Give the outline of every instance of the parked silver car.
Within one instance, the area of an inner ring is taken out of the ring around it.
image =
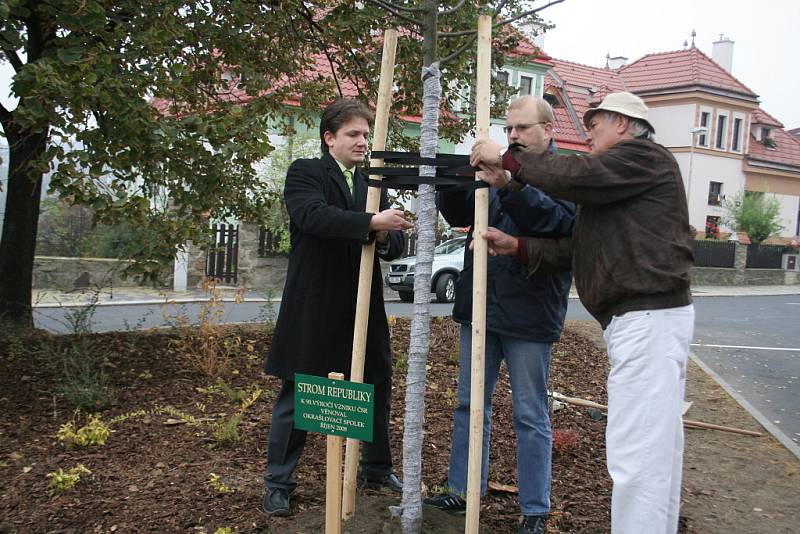
[[[435,248],[431,276],[431,292],[436,294],[437,301],[441,303],[453,302],[455,298],[455,283],[463,267],[464,248],[466,243],[466,237],[459,237],[444,242]],[[385,278],[385,282],[388,287],[398,292],[400,299],[404,302],[413,302],[414,290],[414,277],[416,257],[412,256],[396,260],[390,263],[390,268]]]

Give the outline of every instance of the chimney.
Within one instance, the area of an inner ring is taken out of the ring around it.
[[[539,22],[533,22],[520,25],[523,35],[531,41],[538,48],[543,51],[544,47],[545,35],[546,29],[545,25]]]
[[[628,58],[623,56],[617,56],[615,57],[607,58],[608,68],[612,70],[615,70],[627,64]]]
[[[732,67],[732,59],[734,42],[720,34],[720,37],[718,41],[713,42],[712,59],[729,73],[731,73]]]

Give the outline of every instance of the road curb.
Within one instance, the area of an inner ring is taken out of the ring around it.
[[[142,305],[184,304],[191,303],[207,302],[209,297],[186,297],[184,298],[162,300],[150,299],[135,300],[101,301],[96,303],[96,307]],[[61,308],[84,307],[88,306],[92,303],[85,303],[73,302],[71,303],[44,303],[34,304],[32,308]],[[256,303],[280,303],[282,299],[271,299],[255,297],[239,300],[238,302],[243,303],[251,302]],[[218,300],[221,302],[237,302],[235,298],[224,297]]]
[[[788,436],[751,404],[731,386],[719,375],[707,365],[696,355],[690,351],[689,356],[693,362],[714,380],[744,409],[754,418],[778,441],[800,460],[800,446],[793,442]]]

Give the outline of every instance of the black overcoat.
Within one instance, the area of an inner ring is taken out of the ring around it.
[[[318,159],[301,159],[292,163],[287,174],[284,196],[290,218],[291,246],[287,275],[275,331],[265,365],[266,373],[292,381],[295,373],[325,376],[330,372],[342,372],[349,379],[361,250],[371,237],[368,227],[372,214],[366,213],[367,175],[358,169],[354,177],[354,193],[350,192],[343,174],[332,156],[327,154]],[[389,260],[400,256],[406,239],[401,231],[390,231],[387,252],[376,256],[373,271],[365,364],[364,382],[378,384],[391,377],[391,358],[388,326],[384,306],[382,280],[378,257]],[[380,210],[390,208],[384,189],[381,196]]]

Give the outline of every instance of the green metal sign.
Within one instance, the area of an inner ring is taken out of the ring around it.
[[[373,433],[374,385],[353,382],[297,373],[295,377],[295,394],[294,407],[295,427],[303,430],[372,442]]]

